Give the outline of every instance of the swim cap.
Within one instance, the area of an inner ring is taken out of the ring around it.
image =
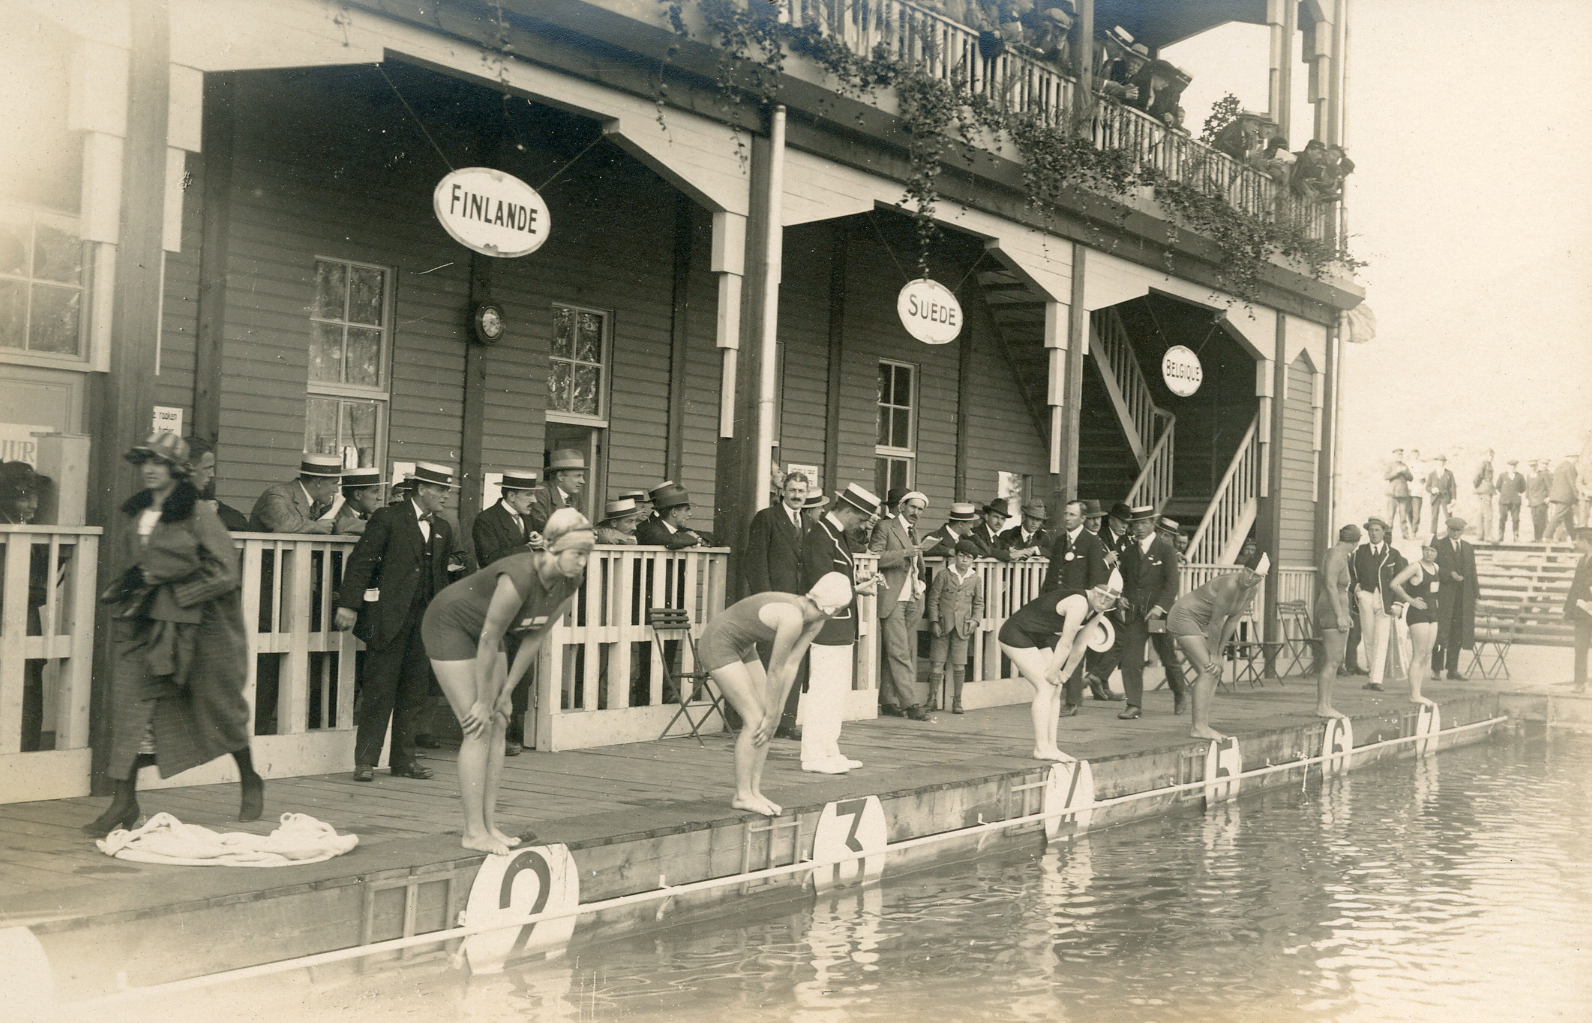
[[[851,584],[844,574],[837,572],[829,572],[820,578],[808,592],[807,596],[815,602],[824,613],[832,614],[848,605],[852,601],[853,589]]]

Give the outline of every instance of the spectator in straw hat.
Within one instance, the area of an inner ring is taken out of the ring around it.
[[[256,501],[248,522],[249,530],[257,532],[312,534],[330,534],[334,527],[332,513],[341,482],[342,466],[340,459],[333,455],[305,454],[302,458],[298,477],[295,481],[268,486]]]
[[[917,629],[923,613],[925,586],[921,580],[923,552],[937,543],[932,537],[918,537],[916,523],[927,506],[927,497],[918,491],[903,491],[894,502],[896,514],[880,520],[873,528],[868,548],[879,557],[878,566],[882,579],[879,589],[878,613],[885,668],[879,690],[880,712],[890,716],[903,716],[920,721],[928,719],[917,694]]]
[[[934,539],[935,544],[926,551],[927,556],[952,558],[960,541],[968,536],[973,527],[977,524],[978,514],[975,505],[969,502],[958,502],[951,505],[947,520],[942,526],[928,534],[928,538]]]
[[[542,548],[541,533],[531,528],[531,509],[537,494],[538,480],[536,472],[526,469],[512,469],[503,471],[500,487],[500,501],[476,515],[471,531],[478,564],[482,569],[504,557]]]
[[[1046,556],[1053,542],[1053,537],[1044,524],[1048,516],[1047,506],[1040,500],[1030,500],[1021,505],[1021,522],[1000,534],[1000,541],[1010,553],[1013,560],[1027,560]]]
[[[334,533],[357,535],[364,533],[370,515],[383,505],[383,479],[380,470],[373,468],[359,468],[343,472],[341,477],[342,501],[334,514]]]
[[[374,511],[347,561],[337,598],[336,628],[353,630],[367,645],[362,677],[362,694],[355,748],[355,781],[371,782],[391,723],[392,737],[388,760],[393,776],[424,780],[434,775],[415,758],[415,734],[434,679],[421,636],[421,621],[432,598],[448,585],[454,542],[451,524],[439,514],[457,483],[448,466],[418,461],[404,499]]]
[[[854,599],[833,614],[820,630],[809,649],[809,691],[804,703],[800,760],[803,771],[825,774],[843,774],[863,764],[844,756],[838,745],[846,697],[852,688],[854,651],[857,634],[857,605]],[[802,558],[804,580],[809,590],[831,572],[840,572],[849,584],[865,593],[878,582],[876,578],[858,578],[853,549],[846,534],[879,514],[880,498],[853,482],[838,494],[833,507],[804,535]]]
[[[1156,532],[1157,512],[1152,505],[1133,507],[1130,523],[1131,536],[1121,552],[1119,569],[1123,580],[1118,612],[1118,646],[1127,705],[1118,718],[1131,719],[1141,716],[1143,703],[1143,677],[1147,643],[1152,643],[1163,664],[1166,680],[1174,696],[1174,715],[1185,711],[1186,685],[1163,621],[1178,597],[1180,578],[1176,550]]]
[[[662,546],[673,549],[712,545],[710,534],[687,527],[692,507],[690,497],[685,487],[671,481],[667,481],[650,492],[654,512],[652,517],[640,523],[635,531],[638,544]]]
[[[614,498],[605,503],[605,516],[596,528],[596,539],[598,544],[613,545],[637,545],[636,530],[641,517],[641,512],[632,496]]]
[[[829,502],[829,498],[821,492],[815,492],[807,495],[802,505],[802,514],[809,530],[821,518]]]
[[[544,531],[547,519],[557,509],[564,507],[580,508],[586,481],[587,468],[583,454],[579,450],[566,448],[553,450],[549,456],[544,485],[535,490],[527,515],[530,531],[540,534]]]
[[[650,517],[652,510],[650,494],[645,488],[631,488],[618,490],[610,496],[614,499],[621,499],[628,498],[634,501],[637,513],[638,522]]]
[[[1373,516],[1365,524],[1367,542],[1356,549],[1351,559],[1352,592],[1359,606],[1360,627],[1364,636],[1370,678],[1363,688],[1382,691],[1391,629],[1390,611],[1394,597],[1390,582],[1405,566],[1407,559],[1391,544],[1389,523]]]

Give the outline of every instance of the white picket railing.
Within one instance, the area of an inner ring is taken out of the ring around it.
[[[0,525],[0,803],[87,795],[90,776],[89,720],[97,561],[102,530],[96,527]]]
[[[1258,416],[1250,424],[1236,451],[1208,509],[1190,543],[1187,554],[1191,562],[1229,564],[1234,561],[1256,514],[1262,468],[1257,439]]]
[[[1138,465],[1144,468],[1157,438],[1157,430],[1166,414],[1157,407],[1143,373],[1131,339],[1116,310],[1104,310],[1091,315],[1092,338],[1090,348],[1112,404]]]
[[[1127,502],[1130,506],[1152,505],[1160,508],[1171,498],[1174,488],[1174,470],[1175,416],[1168,414],[1163,431],[1152,449],[1128,495]]]

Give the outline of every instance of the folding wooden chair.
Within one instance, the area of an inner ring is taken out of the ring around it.
[[[1314,625],[1307,601],[1301,600],[1280,602],[1277,606],[1280,642],[1276,658],[1276,674],[1280,677],[1293,673],[1297,669],[1300,674],[1310,674],[1315,670],[1323,653],[1323,641],[1314,635]]]
[[[1522,601],[1517,604],[1499,603],[1478,603],[1476,607],[1472,655],[1468,673],[1471,677],[1510,679],[1507,656],[1523,619],[1528,611],[1528,602]]]
[[[645,613],[666,678],[678,694],[679,707],[661,733],[659,739],[666,737],[682,715],[690,726],[689,734],[705,747],[699,731],[714,712],[720,716],[721,732],[727,726],[723,697],[713,683],[710,672],[702,668],[688,611],[682,608],[650,607]],[[677,669],[669,657],[666,646],[668,642],[683,643],[689,648],[691,670]],[[700,714],[693,714],[694,709],[700,709]]]

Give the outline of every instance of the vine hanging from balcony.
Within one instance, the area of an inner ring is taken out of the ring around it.
[[[940,229],[935,215],[941,175],[954,159],[971,166],[982,142],[990,142],[998,152],[1005,139],[1019,152],[1028,202],[1042,213],[1059,214],[1098,203],[1102,218],[1126,216],[1122,201],[1145,189],[1186,229],[1212,240],[1220,253],[1215,267],[1224,287],[1242,301],[1255,301],[1274,256],[1301,263],[1320,281],[1338,264],[1352,271],[1364,265],[1341,248],[1314,239],[1286,215],[1270,221],[1234,206],[1225,195],[1197,187],[1141,160],[1133,150],[1096,147],[1088,129],[1065,116],[1054,124],[1031,112],[1010,110],[972,89],[960,69],[944,77],[929,73],[925,64],[902,61],[882,43],[865,56],[813,25],[788,25],[746,0],[697,0],[712,45],[720,52],[716,85],[726,102],[776,103],[787,58],[794,53],[812,61],[835,78],[840,93],[856,98],[871,98],[882,89],[892,90],[897,101],[909,167],[903,198],[913,209],[919,243],[919,273],[927,276],[928,252]],[[667,7],[669,26],[684,39],[690,37],[682,0],[658,0]],[[1191,180],[1206,180],[1198,159],[1182,169]]]

